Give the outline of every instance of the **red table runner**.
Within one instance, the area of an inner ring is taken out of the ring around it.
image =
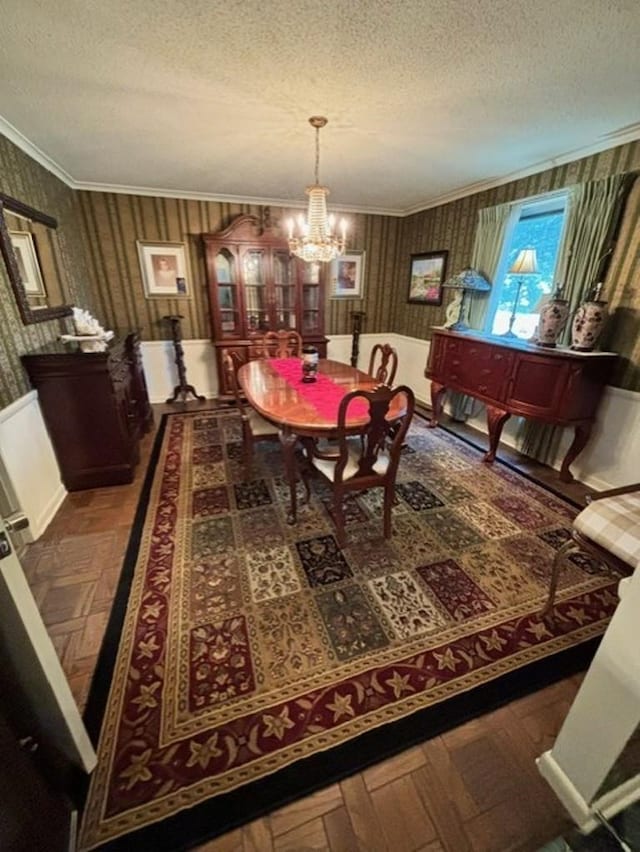
[[[270,366],[304,397],[307,401],[311,403],[324,419],[337,421],[339,404],[349,390],[342,385],[337,384],[329,377],[319,372],[316,375],[316,381],[312,383],[306,383],[302,381],[303,373],[301,360],[295,358],[273,359],[269,361]],[[356,399],[349,405],[348,413],[351,417],[360,419],[369,415],[369,407],[366,401]]]

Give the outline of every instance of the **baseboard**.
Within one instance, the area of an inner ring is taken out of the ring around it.
[[[32,534],[35,540],[42,534],[57,512],[68,493],[62,482],[60,482],[59,487],[52,495],[40,514],[36,519],[30,518],[30,528]]]
[[[547,782],[569,815],[581,832],[588,834],[601,824],[594,814],[596,810],[609,820],[629,806],[640,799],[640,777],[634,777],[589,805],[580,794],[571,780],[554,758],[551,751],[545,751],[536,761],[537,768],[542,776]]]

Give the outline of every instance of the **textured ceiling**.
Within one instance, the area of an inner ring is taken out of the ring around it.
[[[337,207],[402,214],[560,158],[566,160],[640,136],[640,3],[636,0],[328,0],[245,0],[239,3],[191,0],[65,0],[0,0],[2,35],[0,50],[0,115],[69,177],[71,184],[124,187],[163,193],[247,199],[296,204],[313,178],[314,132],[306,121],[313,114],[327,115],[329,123],[321,133],[320,179],[331,187],[330,203]]]

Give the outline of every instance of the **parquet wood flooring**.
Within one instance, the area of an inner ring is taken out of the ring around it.
[[[469,722],[201,846],[198,852],[302,852],[308,850],[387,852],[532,852],[568,829],[570,824],[557,800],[537,772],[534,759],[552,743],[582,678],[575,675]],[[22,563],[79,707],[83,709],[110,610],[154,436],[148,434],[142,443],[142,458],[133,484],[70,494],[41,539],[29,547]],[[528,473],[559,486],[556,474],[505,449],[510,461],[523,464]],[[587,489],[576,482],[562,490],[567,496],[583,501]],[[187,403],[176,410],[207,408],[210,404]],[[461,426],[466,437],[474,438],[473,430]],[[168,406],[156,406],[156,414],[172,409]]]

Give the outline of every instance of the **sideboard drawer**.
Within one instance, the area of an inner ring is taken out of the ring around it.
[[[447,340],[437,369],[440,374],[447,377],[447,384],[476,396],[493,399],[499,396],[505,386],[511,365],[511,359],[491,345],[480,343],[472,339],[467,340]]]

